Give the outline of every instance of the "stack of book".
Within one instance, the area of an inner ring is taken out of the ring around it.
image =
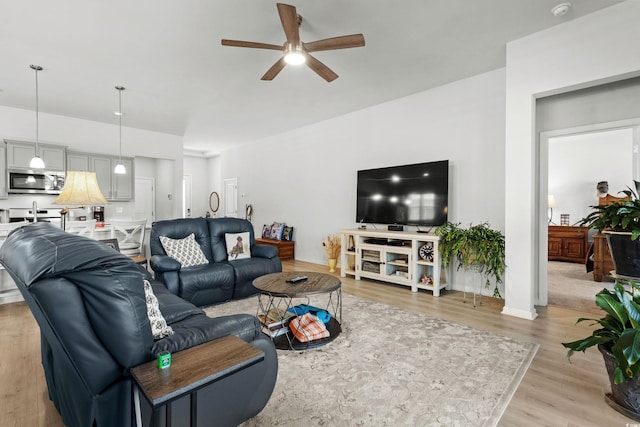
[[[289,331],[289,322],[296,316],[295,313],[275,308],[271,308],[266,314],[259,314],[258,317],[263,327],[263,332],[273,338],[284,334]]]

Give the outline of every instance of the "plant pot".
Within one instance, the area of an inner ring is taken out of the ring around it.
[[[329,258],[328,261],[329,270],[330,272],[334,272],[337,270],[335,270],[337,263],[337,259],[335,258]]]
[[[640,239],[631,240],[631,233],[623,232],[611,232],[605,231],[616,274],[622,276],[640,278]]]
[[[610,395],[605,395],[608,404],[621,413],[640,422],[640,377],[636,377],[619,384],[614,384],[614,373],[617,363],[614,355],[601,345],[598,345],[598,348],[602,354],[610,381],[612,394]]]

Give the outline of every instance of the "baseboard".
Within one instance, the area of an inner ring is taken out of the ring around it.
[[[528,311],[517,309],[512,308],[504,306],[501,313],[504,314],[529,320],[534,320],[538,315],[534,308],[532,311]]]

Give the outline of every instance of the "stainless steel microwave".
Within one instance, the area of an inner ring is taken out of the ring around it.
[[[8,175],[8,192],[14,194],[60,194],[65,182],[65,172],[40,172],[32,173],[32,171],[15,171],[9,170]]]

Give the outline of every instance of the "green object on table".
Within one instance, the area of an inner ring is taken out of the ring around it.
[[[167,368],[171,366],[171,353],[167,352],[157,354],[158,368],[163,369]]]

